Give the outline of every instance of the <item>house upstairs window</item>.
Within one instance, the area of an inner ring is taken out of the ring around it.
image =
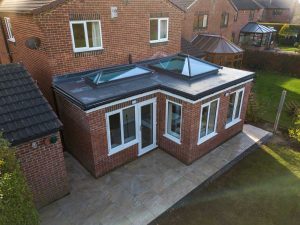
[[[239,122],[240,122],[240,117],[242,105],[243,97],[244,93],[244,89],[241,89],[237,91],[231,94],[230,93],[229,105],[227,115],[227,121],[226,128],[227,128]]]
[[[253,21],[254,19],[255,14],[255,10],[250,10],[249,15],[249,21]]]
[[[199,133],[199,137],[198,144],[200,144],[206,141],[216,135],[217,122],[218,112],[219,103],[219,99],[217,99],[203,105],[201,111],[200,126]]]
[[[221,27],[227,27],[229,22],[229,13],[225,12],[223,12],[221,16]]]
[[[7,31],[8,36],[8,40],[12,42],[15,42],[15,39],[12,31],[12,27],[11,23],[10,18],[6,17],[4,17],[4,19]]]
[[[274,9],[273,12],[273,16],[278,16],[282,15],[283,11],[284,10],[278,9]]]
[[[204,14],[200,13],[198,14],[196,14],[194,20],[194,26],[193,24],[194,30],[196,30],[207,29],[208,25],[208,14]]]
[[[150,43],[155,43],[168,41],[168,33],[169,19],[167,18],[151,18],[150,21]]]
[[[98,50],[103,49],[102,39],[101,26],[101,22],[98,20],[93,20],[89,21],[70,21],[73,46],[74,53],[75,52],[81,52]]]

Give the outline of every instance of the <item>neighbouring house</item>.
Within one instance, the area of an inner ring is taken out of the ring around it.
[[[200,34],[190,42],[185,41],[187,40],[182,39],[182,50],[184,53],[192,55],[196,57],[201,58],[218,65],[230,67],[239,68],[242,63],[244,50],[239,47],[222,36],[218,35],[204,34]]]
[[[297,3],[298,5],[298,0],[255,0],[256,2],[262,6],[264,10],[262,15],[261,22],[276,23],[290,23],[295,11],[296,5]]]
[[[181,22],[183,18],[183,11],[167,0],[153,0],[149,1],[141,0],[119,1],[95,0],[38,0],[23,0],[21,4],[19,0],[2,0],[0,4],[0,16],[2,20],[2,29],[4,33],[3,42],[0,46],[2,63],[12,62],[22,62],[32,75],[47,98],[54,106],[51,85],[53,77],[60,74],[79,72],[96,68],[126,63],[130,60],[135,61],[158,56],[174,54],[180,51],[181,29]]]
[[[261,24],[253,22],[250,22],[242,28],[240,32],[239,41],[239,45],[243,47],[243,48],[260,50],[269,49],[273,47],[274,47],[274,41],[276,34],[276,30],[270,27],[265,26]]]
[[[230,0],[169,0],[172,2],[184,11],[184,18],[182,22],[182,37],[187,41],[192,41],[194,37],[200,34],[216,34],[221,35],[231,40],[232,34],[232,27],[235,21],[236,10]]]
[[[21,168],[25,176],[34,198],[35,203],[39,207],[43,206],[66,195],[69,191],[60,132],[62,125],[46,100],[29,74],[21,64],[9,64],[0,66],[0,130],[3,135],[12,145],[16,150],[16,156],[20,162]]]
[[[250,72],[223,67],[183,54],[176,55],[130,64],[111,67],[64,75],[55,77],[53,85],[55,92],[60,117],[64,124],[64,135],[66,147],[95,177],[101,176],[117,167],[137,158],[142,155],[158,147],[164,150],[186,164],[190,164],[242,130],[250,91],[254,74]]]
[[[237,11],[237,12],[234,19],[236,23],[233,23],[232,30],[232,36],[231,40],[235,43],[239,43],[239,34],[241,29],[249,22],[257,22],[261,20],[263,12],[263,7],[254,0],[231,0],[232,4],[233,4]]]
[[[291,22],[292,24],[296,24],[300,25],[300,2],[297,4],[296,5],[293,17]]]

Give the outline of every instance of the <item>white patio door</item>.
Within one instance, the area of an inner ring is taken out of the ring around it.
[[[139,141],[139,156],[144,154],[152,150],[157,147],[156,142],[156,99],[150,99],[139,104],[138,107],[138,113]]]

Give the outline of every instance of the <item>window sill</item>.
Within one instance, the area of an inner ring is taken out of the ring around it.
[[[240,121],[241,123],[241,119],[236,119],[238,120],[235,120],[225,125],[225,129],[227,129],[239,123]]]
[[[123,150],[132,146],[136,144],[138,144],[138,140],[134,140],[130,142],[123,145],[121,145],[112,149],[109,149],[108,157],[109,156],[111,156],[119,152],[123,151]]]
[[[167,133],[166,132],[163,136],[172,141],[180,145],[181,145],[181,143],[180,139],[177,138]]]
[[[105,49],[102,47],[100,48],[93,48],[81,50],[79,49],[73,49],[74,53],[81,53],[88,52],[97,51],[101,51]]]
[[[150,46],[153,47],[159,46],[166,45],[168,44],[168,40],[164,41],[162,41],[156,42],[158,41],[152,42],[150,42]]]
[[[7,41],[11,42],[15,43],[15,38],[6,39],[9,40]]]
[[[219,133],[213,132],[215,133],[212,133],[207,136],[203,138],[199,139],[197,145],[200,145],[214,137]]]

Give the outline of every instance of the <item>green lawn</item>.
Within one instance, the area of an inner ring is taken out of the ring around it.
[[[227,173],[203,189],[197,189],[173,206],[173,207],[150,224],[153,225],[224,225],[300,225],[300,153],[292,149],[271,144],[268,146],[264,146],[244,159],[235,166]]]
[[[276,114],[280,99],[282,90],[284,89],[288,91],[287,95],[286,102],[294,101],[300,103],[300,79],[292,77],[282,75],[278,73],[274,72],[268,72],[265,71],[261,72],[257,72],[256,82],[254,86],[254,90],[256,93],[259,104],[263,113],[261,115],[262,119],[274,123],[275,117],[276,119]],[[280,126],[284,128],[289,128],[292,124],[292,119],[290,115],[284,110],[280,122]]]
[[[279,50],[291,52],[296,52],[300,50],[299,48],[287,46],[283,46],[279,47],[281,49]]]

